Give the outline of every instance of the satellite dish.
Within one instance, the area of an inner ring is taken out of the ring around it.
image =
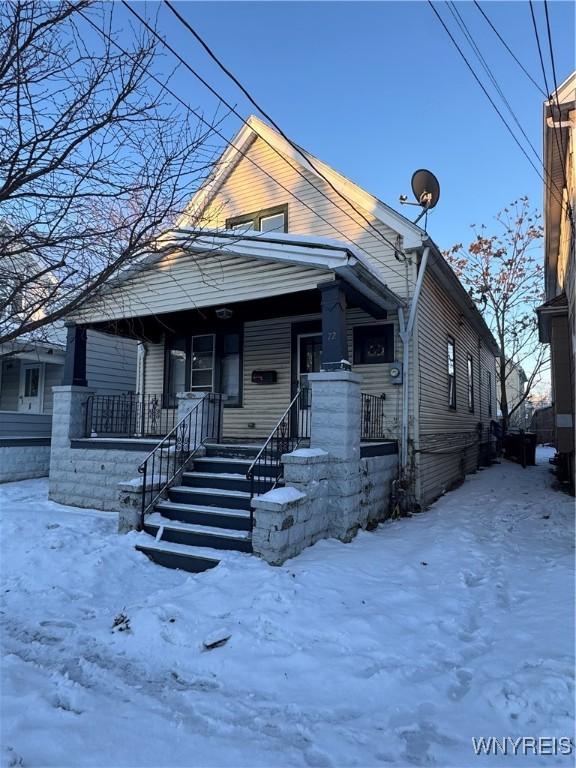
[[[440,186],[438,181],[434,174],[428,170],[424,169],[419,169],[413,174],[411,183],[413,192],[418,204],[426,210],[434,208],[438,202],[440,195]]]

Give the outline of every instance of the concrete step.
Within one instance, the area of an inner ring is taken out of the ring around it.
[[[207,456],[194,459],[193,466],[194,471],[219,474],[221,473],[230,474],[240,474],[245,476],[249,469],[253,460],[249,458],[234,458],[219,456]],[[270,465],[265,465],[260,464],[258,470],[261,475],[270,475],[275,474],[277,468]]]
[[[156,542],[151,536],[147,536],[145,540],[135,546],[137,550],[143,553],[154,562],[165,567],[182,570],[193,573],[199,573],[215,567],[220,563],[222,553],[212,549],[198,548],[193,548],[185,545],[162,541]]]
[[[204,486],[202,487],[193,487],[181,485],[170,488],[168,492],[169,500],[178,503],[234,509],[250,510],[250,493],[246,491],[242,491],[219,489]]]
[[[263,445],[255,444],[240,444],[208,443],[205,445],[206,453],[206,457],[219,457],[226,458],[247,460],[251,462],[257,456]]]
[[[241,474],[215,473],[209,473],[193,471],[191,472],[184,472],[182,476],[182,485],[189,487],[200,487],[221,490],[239,491],[250,492],[251,488],[251,481]],[[272,486],[273,480],[268,477],[260,477],[254,479],[260,481],[255,484],[262,494],[265,488]]]
[[[155,511],[159,513],[164,517],[173,520],[191,524],[243,531],[250,531],[250,512],[243,509],[235,509],[197,504],[185,504],[162,500],[155,505]]]
[[[187,545],[193,547],[201,547],[222,550],[232,550],[244,552],[252,552],[250,532],[207,526],[176,521],[166,517],[156,512],[148,516],[145,521],[144,530],[155,538],[159,531],[162,530],[161,541]]]

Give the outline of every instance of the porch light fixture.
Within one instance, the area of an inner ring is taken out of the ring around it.
[[[232,309],[226,307],[222,307],[215,310],[216,317],[221,320],[228,320],[233,316],[234,312]]]

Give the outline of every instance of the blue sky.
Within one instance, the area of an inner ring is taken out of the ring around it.
[[[395,208],[401,193],[410,194],[410,179],[415,168],[428,167],[440,178],[441,201],[429,220],[428,231],[442,248],[468,239],[472,222],[490,224],[497,210],[524,193],[540,208],[543,184],[513,141],[426,2],[180,2],[178,9],[293,140]],[[456,4],[529,138],[541,153],[543,96],[518,67],[471,2]],[[157,14],[157,28],[176,49],[246,116],[255,111],[234,85],[220,73],[201,48],[164,5],[138,3],[136,9],[150,18]],[[485,12],[535,80],[544,87],[528,2],[482,2]],[[558,83],[575,67],[573,3],[550,1],[549,6]],[[218,102],[184,69],[173,78],[172,87],[192,105],[212,114]],[[445,2],[436,4],[477,72],[481,67],[458,30]],[[551,72],[543,3],[534,3],[550,82]],[[225,133],[231,138],[241,123],[235,117],[225,122]],[[490,93],[518,135],[512,119],[489,85]],[[117,5],[116,24],[126,25],[128,13]],[[403,208],[403,212],[414,218],[417,209]],[[162,66],[168,71],[170,54]]]

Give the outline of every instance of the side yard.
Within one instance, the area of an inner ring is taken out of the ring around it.
[[[31,480],[0,487],[2,607],[1,766],[112,767],[318,766],[509,765],[509,758],[474,758],[471,737],[573,736],[574,609],[574,500],[551,489],[546,449],[539,449],[539,466],[526,470],[508,462],[476,474],[422,515],[381,525],[374,533],[362,532],[350,545],[325,540],[278,569],[247,555],[233,554],[217,568],[197,576],[163,569],[133,550],[138,534],[116,536],[113,515],[69,508],[46,501],[46,480]],[[522,765],[573,764],[573,757],[539,758],[517,759]],[[228,637],[224,644],[207,650],[206,646]]]

